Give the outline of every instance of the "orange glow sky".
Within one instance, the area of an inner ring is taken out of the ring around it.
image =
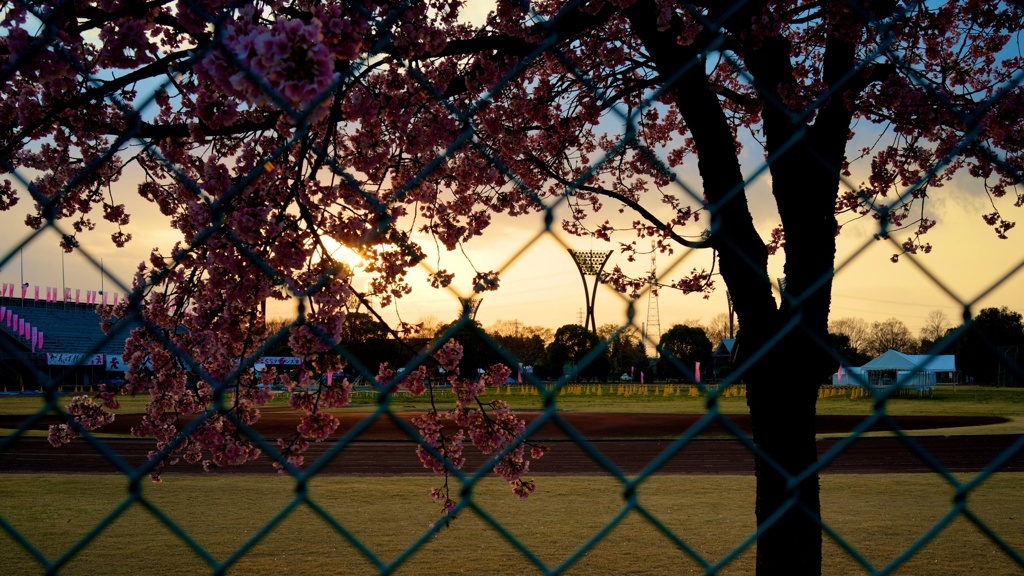
[[[930,310],[943,309],[952,320],[960,317],[964,303],[973,303],[974,312],[988,306],[1005,306],[1021,311],[1024,292],[1024,272],[1013,270],[1024,265],[1024,249],[1019,230],[1011,230],[1010,240],[999,240],[979,217],[988,206],[971,181],[964,179],[932,192],[929,207],[938,224],[926,238],[935,246],[932,254],[911,258],[904,256],[897,265],[888,260],[896,249],[892,242],[871,240],[877,225],[868,218],[848,225],[841,236],[831,317],[860,317],[870,322],[897,316],[916,332]],[[485,327],[500,319],[552,327],[578,322],[584,305],[582,281],[566,249],[591,250],[615,249],[612,244],[569,236],[556,227],[545,234],[541,214],[517,218],[498,216],[486,234],[466,247],[477,270],[500,270],[500,289],[483,294],[478,319]],[[127,229],[134,238],[127,248],[117,249],[109,241],[110,226],[103,221],[96,231],[80,236],[86,252],[105,267],[104,288],[114,291],[116,281],[127,286],[137,265],[153,246],[170,247],[175,238],[152,206],[132,195],[131,178],[125,178],[115,189],[115,200],[127,203],[134,219]],[[0,257],[12,255],[0,270],[0,281],[20,284],[24,257],[24,281],[31,285],[62,287],[61,253],[54,230],[45,230],[18,252],[10,252],[31,234],[22,221],[30,203],[24,200],[14,210],[0,214]],[[469,296],[473,271],[458,252],[442,256],[442,266],[458,274],[451,290],[438,290],[428,287],[423,270],[413,274],[414,294],[384,311],[386,318],[413,321],[432,316],[444,322],[455,318],[460,309],[458,296]],[[662,289],[659,300],[660,320],[663,331],[676,322],[705,321],[728,309],[723,285],[707,299]],[[63,268],[67,288],[101,289],[100,271],[79,253],[65,255]],[[596,314],[598,323],[625,323],[629,299],[602,285],[598,292]],[[658,268],[667,280],[673,278],[672,265],[680,272],[709,265],[708,253],[683,249],[670,258],[659,256]],[[753,186],[751,204],[764,238],[777,221],[764,198],[764,187]],[[616,251],[609,260],[640,276],[651,263],[643,258],[631,265]],[[647,319],[648,299],[646,295],[635,303],[635,321],[638,325]],[[271,308],[271,316],[293,315],[294,303],[279,303]],[[771,261],[773,279],[782,275],[782,253]],[[932,281],[921,269],[936,277]]]

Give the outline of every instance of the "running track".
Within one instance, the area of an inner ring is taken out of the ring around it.
[[[549,454],[531,464],[531,474],[587,475],[608,473],[607,465],[626,475],[636,475],[673,445],[673,438],[690,429],[700,416],[688,415],[606,414],[559,414],[566,424],[587,437],[591,447],[607,461],[600,462],[569,438],[561,428],[547,423],[533,437],[550,448]],[[998,470],[1024,472],[1024,438],[1014,435],[962,435],[953,436],[922,436],[911,439],[920,453],[893,437],[860,437],[826,465],[823,473],[851,473],[934,472],[937,466],[950,472],[975,472],[992,465],[999,457],[1004,459]],[[114,464],[98,449],[82,439],[56,450],[42,438],[0,438],[0,473],[76,472],[81,473],[117,473],[121,466],[141,466],[154,446],[152,440],[115,438],[101,441],[124,462]],[[388,420],[382,417],[346,446],[332,454],[318,474],[393,475],[427,474],[415,454],[415,445]],[[680,474],[752,474],[754,457],[747,447],[725,430],[714,425],[690,441],[662,464],[657,473]],[[925,418],[899,418],[895,424],[912,435],[914,429],[981,424],[1000,420],[936,420]],[[860,419],[853,417],[820,418],[818,429],[822,432],[849,431]],[[292,423],[271,414],[257,428],[266,436],[282,435]],[[267,459],[244,466],[219,469],[214,473],[274,473]],[[334,440],[312,445],[306,455],[307,467],[337,447]],[[467,442],[467,470],[476,470],[487,463]],[[201,467],[182,463],[167,469],[165,473],[198,473]],[[339,435],[368,415],[355,413],[342,423]],[[818,440],[819,454],[826,454],[840,439]],[[0,428],[16,427],[23,417],[0,417]],[[741,429],[749,429],[744,417],[729,417]],[[44,427],[51,420],[46,420],[33,427]]]

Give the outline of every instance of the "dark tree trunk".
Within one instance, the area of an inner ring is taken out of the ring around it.
[[[760,533],[758,538],[756,562],[757,574],[816,575],[821,571],[821,543],[819,480],[816,470],[815,419],[818,381],[796,362],[785,361],[803,356],[800,334],[794,333],[792,337],[778,341],[749,374],[747,389],[754,441],[758,449],[755,460],[756,494],[755,514]],[[759,337],[739,341],[738,346],[757,347]]]
[[[821,573],[821,529],[815,422],[817,390],[835,363],[828,346],[827,329],[835,252],[836,223],[834,210],[851,117],[840,91],[819,109],[814,125],[793,122],[791,113],[766,105],[763,114],[773,187],[786,235],[786,289],[781,307],[776,305],[767,271],[768,250],[752,224],[733,135],[716,92],[709,84],[700,56],[701,38],[688,47],[677,44],[678,29],[658,29],[654,2],[642,0],[628,10],[630,22],[664,79],[673,79],[668,89],[696,145],[699,169],[712,216],[712,244],[718,252],[721,271],[741,324],[737,342],[737,359],[747,385],[756,454],[756,518],[759,531],[756,562],[758,575],[817,575]],[[744,56],[760,90],[778,103],[778,89],[793,80],[790,46],[784,38],[762,39],[755,52]],[[830,39],[825,58],[825,81],[834,82],[852,68],[853,47]],[[734,23],[749,18],[742,8],[732,16]]]

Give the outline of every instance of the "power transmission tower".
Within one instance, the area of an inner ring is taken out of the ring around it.
[[[645,350],[648,358],[653,359],[658,358],[658,354],[657,345],[660,340],[660,315],[658,301],[658,290],[656,266],[656,249],[652,241],[651,266],[649,280],[651,288],[649,295],[644,343]]]

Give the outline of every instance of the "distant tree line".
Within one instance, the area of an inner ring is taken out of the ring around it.
[[[701,363],[704,381],[714,376],[712,354],[718,342],[730,336],[728,319],[722,315],[705,327],[694,321],[672,326],[656,340],[658,353],[650,357],[639,329],[635,326],[601,325],[595,333],[580,325],[568,324],[555,329],[526,325],[518,321],[500,320],[486,328],[474,321],[441,323],[434,318],[426,318],[413,327],[403,340],[396,339],[386,325],[370,314],[354,311],[346,314],[339,342],[348,361],[347,373],[375,375],[381,363],[386,362],[393,367],[403,366],[428,349],[436,337],[454,338],[463,346],[464,356],[459,366],[460,374],[469,375],[494,364],[503,363],[511,369],[513,375],[531,372],[539,379],[556,379],[567,373],[575,373],[577,381],[639,381],[642,373],[647,380],[694,381],[696,363]],[[276,320],[267,324],[269,343],[263,355],[287,355],[288,321]]]
[[[738,326],[730,326],[728,317],[723,313],[705,324],[692,320],[671,326],[657,340],[657,354],[651,354],[636,326],[600,325],[596,334],[577,324],[567,324],[555,330],[503,319],[486,328],[474,321],[443,323],[429,317],[412,328],[412,337],[401,343],[377,318],[363,312],[350,312],[345,318],[340,343],[349,354],[349,370],[356,374],[359,364],[370,374],[375,374],[381,362],[400,367],[428,348],[433,339],[445,335],[459,340],[465,351],[460,371],[465,376],[499,362],[508,365],[514,376],[522,369],[542,379],[554,379],[575,370],[578,379],[594,381],[621,380],[639,381],[641,372],[651,381],[694,382],[699,363],[702,381],[712,381],[726,376],[731,368],[727,358],[714,358],[714,352],[723,340],[734,337]],[[870,323],[859,317],[840,317],[829,322],[830,343],[848,366],[860,366],[890,349],[909,354],[954,354],[963,382],[1009,385],[1024,385],[1018,376],[1024,355],[1024,316],[1004,307],[982,309],[967,326],[954,322],[941,309],[930,312],[917,336],[898,317]],[[286,354],[287,338],[285,333],[266,351],[266,355]],[[287,324],[280,320],[268,326],[268,333],[274,335]]]
[[[829,325],[831,343],[851,366],[860,366],[890,349],[909,354],[953,354],[963,382],[1024,386],[1024,381],[1018,376],[1024,356],[1024,316],[1004,306],[1000,308],[989,307],[981,310],[967,322],[951,320],[945,312],[938,310],[930,311],[917,337],[901,320],[894,318],[869,323],[861,318],[847,317],[830,320]]]

